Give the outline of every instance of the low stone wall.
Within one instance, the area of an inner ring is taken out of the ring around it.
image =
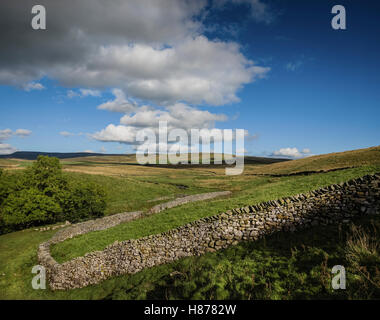
[[[48,245],[42,244],[39,253],[40,263],[47,268],[49,284],[53,290],[79,288],[98,283],[110,277],[125,274],[132,274],[140,271],[145,268],[174,261],[183,257],[198,255],[228,247],[245,240],[255,240],[265,235],[282,230],[291,232],[312,226],[339,223],[364,215],[380,213],[380,174],[360,178],[295,196],[232,210],[211,217],[207,217],[161,234],[149,236],[141,239],[116,242],[103,250],[90,253],[59,265],[49,255],[50,259],[42,254],[44,250],[48,250]]]
[[[163,204],[156,205],[147,212],[140,211],[134,212],[128,212],[116,214],[104,217],[75,224],[69,227],[59,231],[49,240],[40,245],[38,251],[38,259],[40,264],[43,265],[49,269],[54,270],[59,265],[50,254],[50,246],[68,239],[91,232],[103,230],[116,226],[122,223],[133,221],[142,217],[158,213],[166,209],[192,202],[193,202],[216,198],[217,197],[230,195],[231,191],[224,191],[220,192],[214,192],[192,195],[181,197]],[[70,225],[67,222],[63,227]]]
[[[171,201],[161,204],[159,204],[155,206],[148,211],[148,215],[149,214],[157,213],[163,210],[171,208],[191,202],[208,200],[216,197],[229,195],[232,193],[229,191],[224,191],[220,192],[216,192],[200,194],[187,196],[175,199],[176,200]]]
[[[218,197],[230,195],[231,191],[223,191],[221,192],[213,192],[186,196],[161,204],[155,206],[145,213],[142,211],[120,213],[104,217],[75,224],[70,227],[58,232],[49,240],[48,244],[52,244],[64,241],[64,240],[72,238],[79,235],[85,234],[90,232],[104,230],[115,226],[122,223],[133,221],[142,217],[161,212],[166,209],[171,208],[188,203],[193,202],[201,201]],[[67,223],[61,226],[66,226],[70,223]]]

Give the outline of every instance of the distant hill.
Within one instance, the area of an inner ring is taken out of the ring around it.
[[[284,163],[275,163],[255,168],[255,174],[261,174],[282,175],[311,172],[326,171],[334,171],[334,170],[352,167],[371,166],[380,166],[380,146],[367,148],[335,153],[326,154],[313,156]]]
[[[270,164],[282,162],[286,162],[291,161],[291,159],[281,158],[275,158],[263,157],[249,156],[245,156],[244,159],[244,163],[247,164]]]
[[[42,155],[51,157],[55,157],[61,159],[70,159],[92,157],[100,157],[104,158],[117,157],[122,157],[124,158],[131,155],[123,154],[114,154],[92,153],[80,152],[74,153],[46,152],[23,151],[19,151],[12,154],[6,155],[0,155],[0,159],[11,159],[32,160],[36,160],[39,155]],[[245,156],[244,162],[247,164],[271,164],[280,162],[289,161],[289,159],[273,158],[261,157],[249,156]],[[113,158],[112,160],[121,160]]]
[[[0,159],[13,159],[32,160],[36,160],[39,155],[54,157],[61,159],[76,158],[82,157],[99,156],[110,156],[109,154],[95,153],[77,152],[79,153],[70,153],[48,152],[44,152],[24,151],[19,151],[12,154],[6,155],[0,155]],[[123,156],[120,154],[116,155],[114,156]]]

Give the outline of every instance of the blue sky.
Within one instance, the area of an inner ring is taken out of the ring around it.
[[[47,29],[42,37],[36,30],[28,30],[25,38],[15,37],[15,43],[2,41],[5,48],[0,66],[0,144],[4,150],[19,150],[72,152],[88,150],[96,152],[118,153],[133,152],[133,146],[124,127],[152,127],[155,118],[170,117],[174,124],[182,123],[186,130],[198,123],[205,127],[248,129],[251,136],[245,143],[249,155],[281,155],[280,151],[289,148],[296,157],[362,148],[379,145],[380,93],[379,57],[380,5],[374,1],[261,1],[255,0],[199,2],[199,6],[181,7],[172,14],[182,11],[179,19],[166,18],[164,0],[162,16],[151,26],[157,35],[147,27],[147,33],[142,33],[142,26],[132,33],[133,26],[120,24],[115,16],[115,27],[108,25],[103,29],[88,31],[86,49],[67,37],[64,22],[49,25],[49,14],[58,14],[52,4],[47,3]],[[334,30],[331,26],[331,9],[336,3],[346,7],[347,30]],[[157,76],[158,65],[165,48],[173,48],[171,52],[178,63],[162,60],[171,69],[170,78]],[[70,52],[78,52],[78,56],[91,47],[113,46],[115,51],[103,51],[96,49],[90,53],[100,55],[88,66],[85,53],[82,60],[73,58]],[[129,112],[114,112],[117,87],[122,93],[123,106],[130,102]],[[67,45],[67,53],[57,55],[55,37]],[[205,64],[205,73],[188,71],[188,60],[195,66]],[[201,83],[212,83],[212,93],[197,87],[194,78]],[[14,6],[11,11],[21,24],[26,16]],[[179,91],[170,82],[174,76],[184,82]],[[41,54],[37,54],[30,37],[36,37]],[[30,130],[30,135],[15,134],[17,129]],[[260,69],[252,71],[246,61],[252,61]],[[157,90],[145,90],[147,82],[157,86]],[[9,21],[13,33],[21,32],[18,28]],[[85,72],[72,72],[74,64],[78,71],[85,64]],[[78,23],[77,29],[86,30],[87,25]],[[226,77],[218,72],[227,69]],[[177,116],[178,110],[188,114]],[[11,129],[11,134],[5,134],[5,129]],[[88,71],[96,70],[96,77]],[[156,49],[150,57],[151,48]]]

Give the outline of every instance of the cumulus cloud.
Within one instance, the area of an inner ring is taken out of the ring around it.
[[[211,41],[202,35],[195,38],[189,38],[173,47],[156,48],[149,45],[141,44],[110,46],[101,46],[93,56],[82,63],[81,67],[70,65],[58,67],[53,71],[53,77],[58,79],[66,86],[81,86],[97,88],[120,87],[130,96],[159,103],[171,103],[181,100],[191,103],[205,103],[213,105],[221,105],[226,103],[240,101],[235,94],[243,85],[264,77],[270,68],[255,65],[254,62],[244,57],[236,43],[228,43],[220,41]]]
[[[138,109],[138,105],[133,101],[128,101],[123,91],[119,89],[113,89],[112,92],[116,99],[108,101],[98,106],[98,109],[102,110],[106,110],[114,112],[126,113],[135,111]]]
[[[102,142],[116,142],[132,146],[136,151],[145,150],[149,147],[157,148],[158,144],[148,144],[136,139],[138,133],[148,136],[153,132],[157,137],[158,135],[160,122],[165,122],[169,133],[174,129],[183,129],[189,138],[191,134],[191,129],[198,129],[202,130],[201,135],[209,136],[211,138],[209,142],[202,140],[202,145],[207,145],[220,142],[224,135],[218,136],[215,126],[217,122],[227,121],[228,117],[224,114],[220,113],[214,113],[207,110],[203,110],[183,103],[179,103],[158,107],[148,106],[144,105],[140,106],[135,102],[131,108],[127,99],[121,90],[112,90],[115,98],[99,106],[102,110],[115,111],[125,114],[120,118],[120,124],[110,124],[103,129],[99,131],[89,135],[89,137]],[[245,130],[244,135],[246,139],[250,140],[257,139],[257,135],[250,135],[249,131]],[[194,145],[180,145],[181,150],[193,150]],[[233,131],[231,136],[228,142],[236,140],[236,132]],[[171,141],[169,151],[176,143]]]
[[[150,127],[146,126],[129,126],[120,124],[120,125],[109,124],[107,127],[91,135],[90,136],[94,139],[103,142],[116,142],[131,145],[137,147],[144,143],[141,141],[137,141],[136,137],[137,137],[138,132],[144,136],[149,136],[152,131],[157,137],[158,135],[159,129],[158,122],[154,123]],[[181,127],[176,127],[170,126],[170,122],[168,122],[168,132],[174,129],[183,129],[187,134],[189,138],[191,134],[190,127],[186,124]],[[213,129],[209,128],[201,128],[203,134],[209,135],[213,137],[211,141],[220,142],[217,136],[215,138],[213,135]],[[196,128],[200,128],[198,127],[193,127],[191,129]]]
[[[121,88],[128,96],[168,104],[180,101],[218,105],[238,101],[236,94],[237,90],[246,84],[264,76],[270,68],[256,65],[242,54],[237,43],[210,40],[201,35],[203,28],[199,15],[207,9],[207,1],[135,0],[126,1],[118,0],[105,1],[97,0],[68,1],[48,0],[41,0],[39,4],[45,5],[49,14],[48,32],[36,32],[30,28],[29,20],[25,18],[25,8],[32,7],[33,1],[26,0],[25,6],[19,6],[12,0],[3,0],[0,4],[0,19],[5,27],[0,29],[0,36],[3,41],[0,57],[0,84],[19,85],[26,85],[46,76],[57,80],[66,87],[92,88],[90,90],[100,90],[111,87]],[[258,15],[263,15],[261,0],[250,0],[251,6]],[[93,95],[94,91],[80,92],[81,95]],[[69,97],[80,93],[71,91]],[[29,88],[38,88],[37,82]],[[69,16],[71,23],[66,23]]]
[[[159,121],[166,121],[169,130],[176,128],[183,129],[187,131],[193,128],[206,129],[215,127],[215,122],[227,120],[227,116],[223,114],[218,114],[192,107],[183,103],[177,103],[159,108],[145,105],[139,106],[135,101],[128,101],[123,91],[114,88],[113,93],[116,98],[98,106],[98,109],[101,109],[125,114],[120,118],[120,125],[111,124],[102,130],[90,135],[97,140],[107,142],[117,142],[129,144],[140,144],[136,142],[136,135],[139,130],[146,129],[151,129],[157,133]]]
[[[62,131],[58,133],[64,137],[68,137],[73,136],[76,134],[66,131]]]
[[[6,155],[11,154],[17,151],[17,149],[8,144],[6,144],[0,143],[0,154],[2,155]]]
[[[71,99],[71,98],[78,97],[81,95],[77,92],[73,90],[68,90],[67,93],[67,97]]]
[[[67,97],[71,98],[78,97],[85,97],[90,96],[95,97],[99,97],[101,96],[101,92],[99,90],[85,89],[79,89],[79,91],[69,90],[67,92]]]
[[[135,144],[136,142],[136,134],[139,129],[135,127],[129,127],[122,125],[117,125],[111,124],[106,127],[107,128],[100,130],[102,131],[97,132],[92,135],[93,138],[99,141],[108,142],[117,142],[129,144]]]
[[[157,110],[148,109],[143,107],[133,115],[126,115],[121,118],[120,123],[124,125],[139,127],[154,127],[161,121],[167,121],[168,128],[181,128],[187,130],[193,128],[209,128],[214,126],[215,121],[226,121],[227,117],[222,114],[214,114],[207,111],[200,110],[178,102],[177,104],[166,107],[166,110]]]
[[[26,18],[27,9],[36,4],[31,0],[26,0],[22,7],[13,0],[1,0],[0,5],[0,20],[5,27],[0,29],[2,48],[0,52],[0,84],[22,86],[31,90],[42,89],[38,80],[45,77],[55,80],[67,89],[67,97],[100,97],[102,90],[113,88],[114,98],[99,105],[97,109],[123,113],[120,124],[111,124],[90,136],[100,141],[111,141],[134,144],[136,132],[142,128],[157,128],[158,121],[165,120],[169,126],[186,129],[195,128],[213,129],[215,122],[228,120],[226,116],[197,108],[196,105],[222,105],[239,101],[238,92],[244,85],[265,77],[271,71],[269,67],[257,63],[243,54],[238,43],[208,38],[204,35],[203,17],[214,7],[208,0],[128,0],[80,0],[40,0],[38,4],[46,6],[48,14],[48,32],[37,32],[30,28],[30,19]],[[252,17],[259,22],[270,23],[271,17],[269,7],[260,0],[228,0],[235,5],[249,5]],[[61,136],[71,136],[70,132],[62,131]]]
[[[13,136],[24,137],[31,135],[32,131],[25,129],[18,129],[14,131],[13,132],[10,128],[6,129],[0,130],[0,141],[3,141],[9,139]]]
[[[83,97],[90,96],[95,97],[99,97],[101,96],[101,92],[98,90],[84,89],[80,89],[81,94]]]
[[[17,129],[14,133],[14,135],[21,137],[26,137],[30,135],[31,135],[32,131],[25,129]]]
[[[311,150],[306,148],[301,151],[300,151],[295,147],[292,148],[290,147],[287,148],[282,148],[272,153],[271,156],[288,158],[292,158],[296,159],[297,158],[301,158],[309,156],[311,156]]]
[[[2,129],[4,130],[0,130],[0,142],[8,139],[13,135],[13,133],[11,129]]]
[[[28,92],[34,90],[42,90],[46,88],[40,83],[36,82],[31,82],[26,84],[25,84],[22,86],[24,90]]]
[[[60,135],[67,138],[68,137],[77,136],[81,136],[86,134],[82,132],[76,133],[71,132],[67,131],[62,131],[58,133],[60,134]]]
[[[32,131],[25,129],[18,129],[14,131],[10,130],[12,129],[6,128],[8,129],[4,129],[0,130],[0,154],[11,154],[17,151],[17,149],[9,144],[2,143],[4,142],[4,141],[9,139],[13,137],[13,136],[17,136],[23,138],[29,136],[32,132]]]
[[[137,0],[111,0],[107,1],[99,0],[64,0],[40,0],[39,4],[45,6],[48,12],[48,27],[47,32],[37,32],[30,27],[30,10],[36,2],[30,0],[24,0],[22,6],[12,0],[1,0],[0,5],[0,20],[4,26],[0,32],[0,39],[2,39],[2,49],[0,53],[0,83],[10,84],[14,85],[27,83],[48,74],[57,67],[64,65],[74,65],[79,66],[98,50],[100,45],[118,45],[134,42],[144,43],[153,45],[174,42],[197,33],[201,24],[192,18],[201,12],[207,1]]]

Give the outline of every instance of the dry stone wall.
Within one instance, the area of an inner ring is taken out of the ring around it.
[[[231,192],[229,191],[223,191],[219,192],[215,192],[200,194],[187,196],[179,198],[176,199],[162,204],[159,204],[155,206],[148,211],[148,214],[152,214],[157,213],[163,210],[171,208],[191,202],[200,201],[202,201],[210,199],[221,196],[227,196],[231,194]]]
[[[292,232],[312,226],[346,222],[353,218],[365,215],[380,214],[380,175],[376,174],[356,179],[343,183],[312,191],[307,193],[232,210],[213,216],[201,219],[164,233],[139,239],[117,242],[100,251],[90,253],[59,265],[46,251],[49,245],[42,244],[39,253],[40,263],[47,268],[50,287],[54,290],[79,288],[98,283],[110,277],[125,274],[132,274],[140,271],[145,268],[174,261],[183,257],[198,255],[219,250],[246,240],[256,240],[264,236],[280,230]]]

